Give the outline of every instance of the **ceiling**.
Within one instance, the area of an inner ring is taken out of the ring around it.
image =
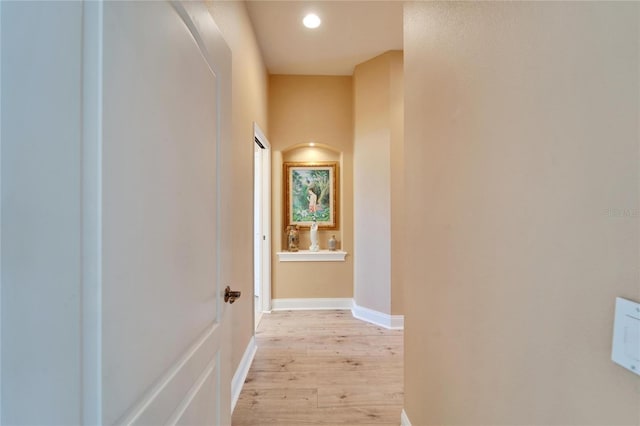
[[[352,75],[354,66],[389,50],[401,50],[403,45],[403,30],[402,1],[282,1],[260,0],[246,2],[250,17],[269,73],[275,74],[330,75]],[[307,29],[302,24],[303,17],[310,12],[317,14],[322,20],[322,25],[316,29]]]

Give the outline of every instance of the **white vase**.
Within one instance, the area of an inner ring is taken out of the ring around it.
[[[330,251],[336,251],[337,247],[337,241],[334,234],[328,241],[328,247]]]
[[[309,249],[310,251],[315,252],[319,251],[318,238],[318,226],[317,222],[313,222],[310,228],[310,233],[311,245]]]

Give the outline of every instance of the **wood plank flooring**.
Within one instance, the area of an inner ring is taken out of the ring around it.
[[[232,426],[259,425],[399,425],[403,401],[403,332],[385,329],[353,318],[350,311],[282,311],[264,314],[256,334],[258,350],[232,417]]]

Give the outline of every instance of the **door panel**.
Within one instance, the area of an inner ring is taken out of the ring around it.
[[[188,403],[182,405],[185,408],[180,410],[175,417],[175,423],[172,418],[168,424],[185,425],[213,425],[226,424],[220,422],[212,409],[212,405],[211,401],[217,401],[217,388],[215,378],[217,375],[213,362],[204,373],[201,379],[195,385],[189,395]]]
[[[103,291],[102,295],[103,351],[103,423],[157,424],[190,419],[201,425],[216,417],[216,402],[190,404],[221,393],[210,386],[220,383],[217,375],[222,343],[220,289],[217,255],[218,227],[217,155],[219,140],[219,78],[207,61],[198,42],[205,43],[193,23],[182,21],[189,16],[181,6],[163,2],[106,2],[104,6],[103,199]]]

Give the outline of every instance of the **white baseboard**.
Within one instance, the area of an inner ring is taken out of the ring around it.
[[[404,330],[404,315],[391,315],[391,329]]]
[[[287,310],[349,310],[352,306],[352,298],[295,298],[290,299],[272,299],[272,311]]]
[[[252,363],[257,350],[254,336],[252,336],[249,342],[238,367],[232,379],[231,388],[232,403],[231,406],[231,413],[234,410]]]
[[[352,310],[352,315],[356,318],[389,329],[400,330],[404,328],[404,315],[390,315],[357,305],[355,301],[353,301]]]
[[[411,426],[411,423],[404,409],[403,409],[401,413],[401,426]]]
[[[354,317],[388,329],[400,330],[404,329],[404,315],[390,315],[357,305],[352,298],[292,298],[290,299],[272,299],[272,311],[291,310],[351,310]]]

